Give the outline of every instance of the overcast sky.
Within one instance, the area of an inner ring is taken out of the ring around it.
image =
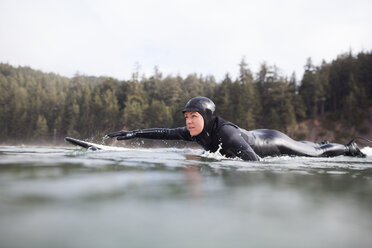
[[[47,72],[53,72],[70,77],[77,72],[88,75],[114,77],[121,80],[130,79],[137,63],[141,74],[151,76],[156,65],[164,75],[178,75],[185,76],[191,73],[215,76],[219,82],[227,72],[236,78],[239,63],[244,55],[251,70],[255,73],[263,62],[280,67],[282,75],[290,76],[295,70],[298,79],[302,77],[304,64],[309,56],[313,59],[314,64],[319,65],[324,58],[328,63],[340,54],[351,50],[355,53],[372,50],[372,0],[355,0],[351,1],[337,0],[311,0],[307,1],[295,0],[185,0],[181,1],[175,0],[85,0],[0,0],[0,62],[18,66],[27,66]]]

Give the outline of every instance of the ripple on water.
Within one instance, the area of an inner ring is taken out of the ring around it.
[[[274,157],[258,162],[247,162],[237,159],[227,159],[217,154],[205,153],[199,149],[177,149],[169,148],[147,149],[130,149],[123,151],[89,151],[68,147],[43,148],[33,147],[0,147],[0,239],[3,247],[119,247],[123,244],[134,247],[297,247],[305,245],[309,247],[369,247],[371,243],[372,219],[366,217],[372,215],[372,157],[362,158],[353,158],[342,156],[335,158]]]

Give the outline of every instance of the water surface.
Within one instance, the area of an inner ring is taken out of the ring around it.
[[[205,153],[201,150],[188,148],[182,149],[165,148],[149,149],[125,149],[114,151],[88,151],[70,146],[66,147],[14,147],[0,147],[0,247],[56,247],[214,247],[372,247],[372,148],[363,149],[369,156],[365,158],[355,158],[342,156],[334,158],[313,158],[293,157],[267,158],[260,162],[246,162],[239,160],[224,159],[216,154]]]

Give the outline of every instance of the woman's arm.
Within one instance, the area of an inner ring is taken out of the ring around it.
[[[226,153],[228,155],[233,157],[235,156],[240,158],[246,161],[259,161],[260,157],[258,156],[247,142],[242,136],[240,131],[237,127],[230,125],[223,125],[220,129],[218,133],[219,137],[220,135],[220,140],[222,144],[222,148]]]
[[[192,141],[192,139],[186,127],[180,127],[178,128],[157,128],[143,129],[128,131],[120,131],[112,133],[107,134],[106,136],[112,138],[117,137],[117,140],[124,140],[136,138],[160,139],[165,140],[179,140]]]

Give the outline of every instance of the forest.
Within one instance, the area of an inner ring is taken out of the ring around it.
[[[4,63],[0,63],[0,143],[29,142],[36,140],[55,142],[66,136],[99,141],[105,133],[120,130],[154,127],[173,127],[184,126],[184,118],[181,111],[189,98],[196,96],[205,96],[211,98],[217,106],[217,114],[245,129],[270,128],[286,132],[303,120],[321,116],[344,123],[352,127],[358,127],[367,116],[366,110],[372,106],[372,51],[354,55],[350,52],[339,56],[331,62],[323,62],[319,65],[314,65],[310,58],[306,61],[304,76],[298,80],[294,74],[290,76],[280,75],[277,67],[263,63],[258,72],[253,73],[247,65],[244,59],[239,63],[239,78],[231,78],[228,73],[221,82],[216,82],[215,77],[191,74],[186,77],[169,75],[165,77],[155,66],[153,75],[146,77],[134,72],[131,79],[122,81],[109,77],[95,77],[77,74],[71,78],[65,77],[52,73],[46,73],[27,67],[16,67]]]

